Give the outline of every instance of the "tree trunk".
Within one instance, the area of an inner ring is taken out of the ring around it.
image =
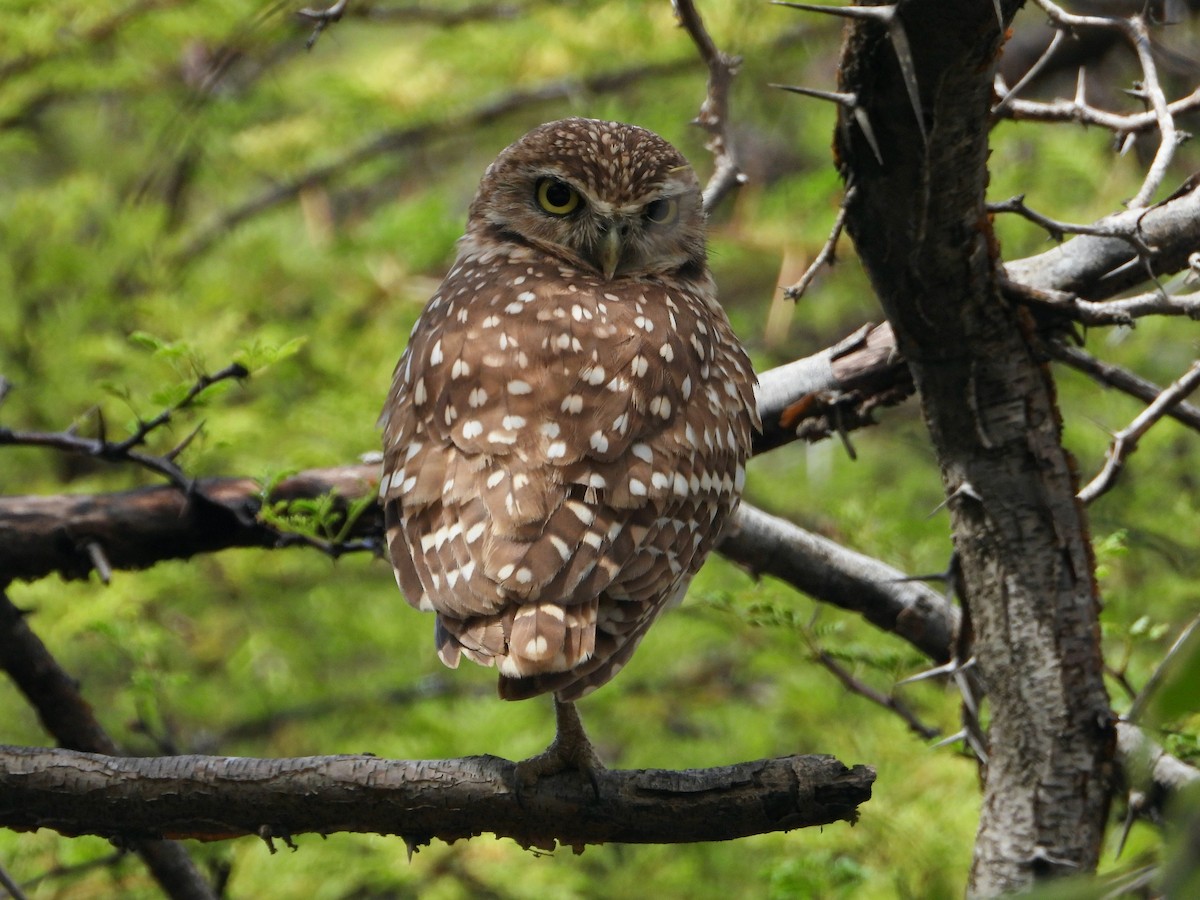
[[[974,651],[990,702],[990,729],[983,806],[968,892],[987,897],[1024,888],[1043,876],[1091,871],[1096,865],[1108,808],[1115,731],[1102,676],[1094,563],[1071,460],[1060,441],[1060,424],[1050,372],[1033,350],[1029,317],[1001,297],[999,252],[985,207],[989,120],[993,75],[1002,35],[1018,3],[1002,2],[1004,23],[991,0],[911,0],[852,23],[843,52],[841,91],[856,96],[856,107],[843,109],[835,144],[844,179],[853,188],[846,224],[896,334],[897,344],[909,364],[940,465]]]

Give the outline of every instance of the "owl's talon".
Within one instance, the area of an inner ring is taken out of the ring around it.
[[[588,779],[597,800],[600,796],[600,775],[606,770],[587,738],[574,703],[560,700],[555,697],[556,721],[556,735],[549,748],[541,753],[517,763],[516,770],[518,793],[523,789],[532,787],[543,777],[570,770],[577,771]]]

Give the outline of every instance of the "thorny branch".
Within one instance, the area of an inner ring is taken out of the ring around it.
[[[703,209],[710,214],[720,201],[731,190],[747,180],[740,168],[735,145],[730,132],[729,105],[730,87],[741,63],[741,59],[724,53],[718,49],[708,33],[692,0],[672,0],[676,16],[695,44],[709,72],[706,96],[695,121],[710,137],[705,147],[713,154],[715,169],[703,192]]]
[[[1154,111],[1124,114],[1110,112],[1091,106],[1078,93],[1073,100],[1032,101],[1018,100],[1010,101],[1002,111],[1008,119],[1039,122],[1093,125],[1109,129],[1120,138],[1148,131],[1157,127],[1158,119]],[[1167,112],[1175,116],[1200,109],[1200,87],[1190,94],[1167,105]]]
[[[131,434],[119,441],[111,441],[107,438],[103,417],[98,418],[100,434],[94,438],[84,438],[70,431],[52,433],[16,431],[0,426],[0,445],[41,446],[90,456],[111,463],[131,462],[165,477],[178,488],[186,492],[191,490],[192,482],[173,460],[195,437],[194,431],[164,455],[158,456],[144,453],[134,449],[143,445],[150,434],[170,422],[174,415],[192,406],[200,395],[214,385],[227,380],[242,380],[249,376],[248,370],[240,364],[232,364],[212,375],[201,374],[189,388],[184,397],[148,420],[140,420]]]
[[[1117,433],[1106,455],[1106,461],[1102,469],[1078,494],[1079,500],[1088,505],[1113,487],[1129,456],[1137,449],[1138,443],[1152,425],[1158,421],[1174,406],[1200,386],[1200,360],[1191,366],[1188,371],[1165,390],[1123,430]]]
[[[1150,104],[1160,137],[1159,145],[1139,192],[1127,204],[1132,210],[1147,207],[1161,185],[1181,139],[1158,77],[1157,66],[1153,58],[1145,19],[1140,14],[1128,17],[1108,16],[1084,16],[1068,13],[1050,0],[1035,0],[1038,6],[1047,13],[1052,24],[1061,31],[1081,27],[1091,27],[1115,29],[1128,41],[1138,58],[1142,71],[1141,96]]]

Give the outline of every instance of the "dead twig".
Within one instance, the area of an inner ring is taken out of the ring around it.
[[[1106,461],[1101,471],[1077,495],[1081,502],[1088,505],[1113,487],[1128,458],[1136,449],[1141,437],[1175,405],[1200,386],[1200,361],[1194,363],[1186,373],[1158,395],[1156,399],[1124,429],[1116,434],[1106,456]]]
[[[321,35],[328,26],[340,21],[348,5],[349,0],[338,0],[324,10],[305,8],[298,11],[296,15],[314,22],[314,30],[306,42],[306,49],[311,50]]]
[[[1155,252],[1143,239],[1137,231],[1136,222],[1130,226],[1124,225],[1103,224],[1087,225],[1063,222],[1051,218],[1032,209],[1025,204],[1025,194],[1020,194],[1006,200],[987,204],[988,213],[1014,213],[1042,227],[1056,243],[1061,243],[1067,234],[1075,234],[1117,238],[1126,241],[1142,254],[1149,255]]]
[[[1162,387],[1118,365],[1100,360],[1085,351],[1062,342],[1052,342],[1047,345],[1048,352],[1057,360],[1087,375],[1100,384],[1121,391],[1148,404],[1164,392]],[[1181,401],[1166,411],[1166,415],[1200,433],[1200,408]]]
[[[830,233],[821,249],[797,282],[783,289],[784,295],[789,300],[798,301],[806,291],[822,267],[827,265],[831,267],[836,263],[836,250],[846,219],[847,208],[854,196],[855,190],[852,184],[846,191],[841,202],[838,213]]]
[[[735,146],[729,131],[729,97],[730,87],[741,63],[741,58],[729,55],[719,50],[709,34],[692,0],[672,0],[677,20],[690,36],[709,72],[706,95],[694,124],[699,125],[710,137],[705,147],[713,154],[715,168],[703,192],[703,208],[707,214],[734,188],[746,182],[746,176],[741,170]]]
[[[1127,204],[1132,210],[1147,207],[1162,183],[1177,148],[1181,142],[1170,107],[1160,83],[1145,19],[1140,14],[1128,17],[1110,16],[1085,16],[1068,13],[1050,0],[1035,0],[1038,6],[1047,13],[1053,26],[1061,31],[1082,27],[1091,27],[1115,30],[1125,38],[1137,56],[1142,72],[1142,80],[1139,96],[1151,105],[1155,123],[1160,134],[1160,141],[1153,160],[1138,192]]]

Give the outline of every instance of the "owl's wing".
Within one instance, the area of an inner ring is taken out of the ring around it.
[[[452,666],[461,652],[524,683],[505,692],[513,697],[562,688],[565,673],[581,679],[605,663],[621,665],[664,603],[686,586],[739,493],[754,408],[749,364],[731,334],[714,334],[712,301],[695,292],[647,282],[633,297],[606,293],[603,282],[564,279],[558,268],[508,262],[479,271],[459,264],[426,309],[396,370],[385,425],[385,462],[380,491],[387,517],[389,548],[401,588],[412,605],[438,612],[439,654]],[[729,329],[718,309],[718,328]]]

